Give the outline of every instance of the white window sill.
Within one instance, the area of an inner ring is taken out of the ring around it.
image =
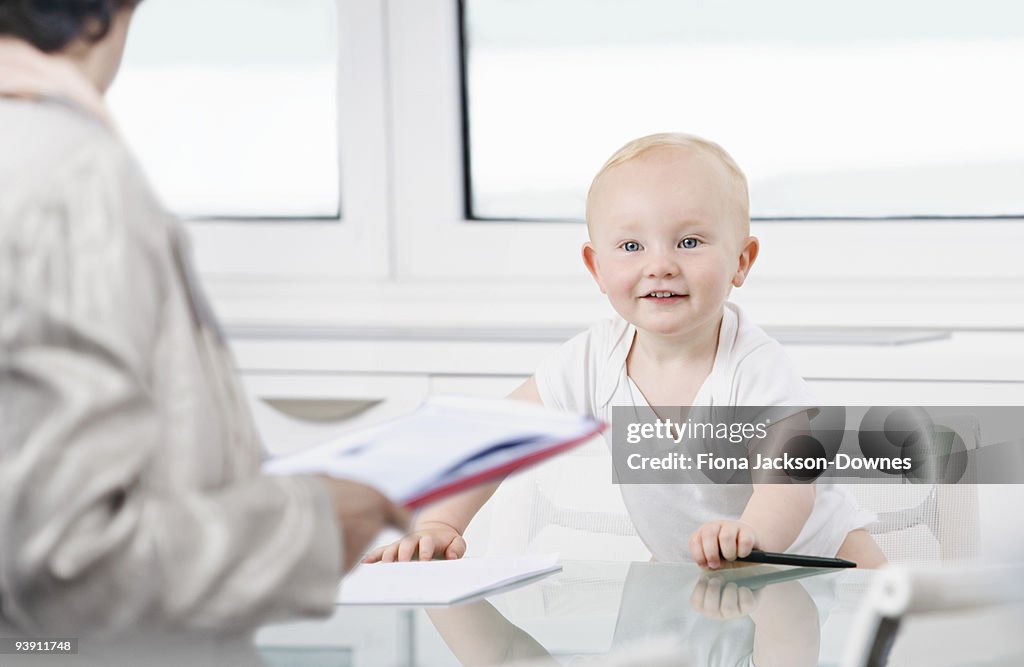
[[[268,372],[497,376],[526,376],[565,339],[612,312],[594,286],[584,283],[537,284],[361,283],[213,283],[212,292],[243,371]],[[1024,299],[1020,290],[1007,286],[958,283],[945,284],[863,284],[851,293],[820,282],[813,285],[764,285],[734,294],[756,321],[781,339],[802,373],[807,379],[999,382],[1024,384]]]
[[[221,319],[228,326],[302,335],[302,331],[376,327],[386,329],[451,329],[506,330],[513,332],[556,329],[581,330],[594,321],[614,314],[590,279],[519,281],[359,281],[351,279],[316,280],[220,279],[213,277],[205,281]],[[948,279],[810,280],[756,277],[740,290],[734,290],[731,299],[743,306],[755,322],[767,328],[793,327],[834,328],[900,328],[968,331],[981,330],[1024,330],[1024,282],[1018,280],[967,278]]]

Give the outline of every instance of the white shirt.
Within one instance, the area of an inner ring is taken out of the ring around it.
[[[547,407],[592,415],[610,424],[614,406],[648,407],[642,393],[627,375],[626,362],[637,328],[618,317],[601,322],[566,342],[558,351],[543,362],[535,374],[539,395]],[[804,380],[799,375],[780,344],[751,322],[735,304],[726,303],[713,368],[693,399],[694,406],[730,405],[747,406],[806,406],[818,404]],[[688,541],[691,533],[706,521],[740,518],[753,490],[749,485],[672,484],[621,484],[620,491],[638,534],[657,561],[690,560]],[[787,552],[834,557],[849,531],[864,527],[875,520],[874,514],[860,509],[848,491],[828,483],[818,483],[814,507],[803,529]],[[604,433],[609,446],[612,428]]]

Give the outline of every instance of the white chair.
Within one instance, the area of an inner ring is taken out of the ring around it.
[[[879,520],[868,529],[891,563],[960,562],[971,560],[977,556],[980,532],[978,492],[970,470],[966,471],[964,482],[956,484],[923,483],[883,484],[850,484],[846,485],[862,507],[876,513]],[[970,415],[942,417],[943,426],[959,434],[967,450],[976,450],[981,439],[980,426],[977,419]]]

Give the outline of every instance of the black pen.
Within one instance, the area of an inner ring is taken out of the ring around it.
[[[848,568],[857,567],[856,563],[844,559],[772,552],[767,552],[755,549],[748,556],[735,559],[741,562],[760,563],[809,567]]]

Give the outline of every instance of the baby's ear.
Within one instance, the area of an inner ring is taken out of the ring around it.
[[[607,293],[602,281],[595,249],[591,242],[588,241],[582,245],[582,255],[583,261],[587,269],[594,279],[603,294]]]
[[[738,260],[738,267],[731,282],[734,287],[741,287],[750,271],[758,255],[759,249],[759,240],[753,236],[749,236],[742,242]]]

